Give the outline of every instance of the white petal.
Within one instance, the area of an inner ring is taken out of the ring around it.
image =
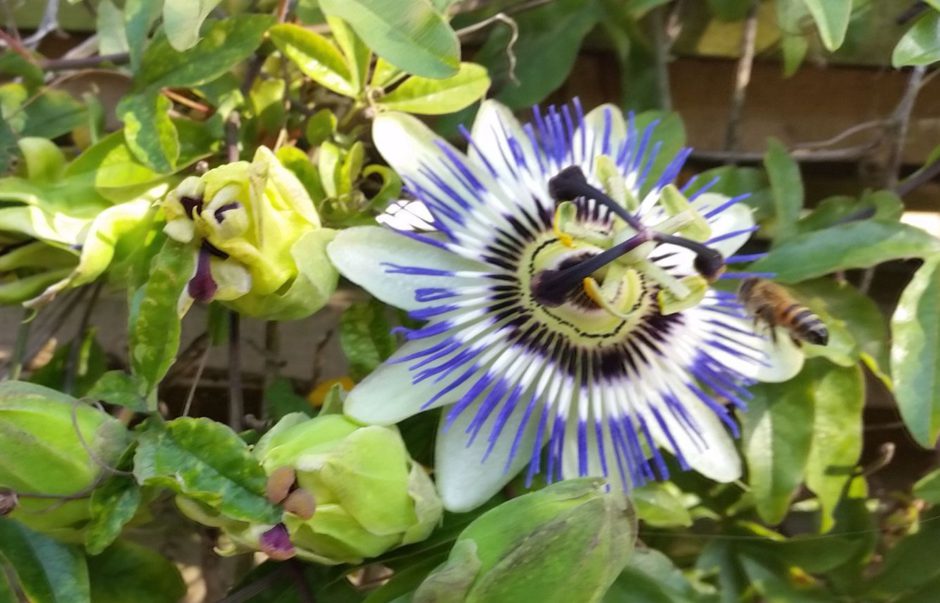
[[[683,406],[698,428],[698,432],[704,441],[705,446],[696,440],[694,435],[687,433],[683,427],[667,409],[661,409],[660,413],[684,457],[692,469],[711,479],[721,482],[730,482],[740,478],[742,470],[741,459],[725,426],[712,410],[708,408],[690,391],[680,385],[674,389],[678,403]],[[650,425],[655,437],[667,449],[673,448],[658,432],[658,426],[654,429],[655,420]]]
[[[366,289],[373,295],[384,302],[406,310],[414,310],[423,305],[415,300],[415,289],[449,287],[455,283],[455,277],[396,274],[389,274],[384,263],[449,271],[484,271],[488,268],[480,263],[462,258],[448,251],[417,241],[383,228],[370,226],[343,229],[327,247],[327,253],[335,266],[345,277]]]
[[[455,402],[470,385],[465,384],[444,396],[433,405],[423,408],[421,407],[447,385],[450,381],[435,382],[434,378],[425,379],[417,383],[412,383],[413,372],[408,367],[421,360],[399,362],[396,361],[433,346],[441,341],[444,337],[436,337],[408,342],[391,357],[351,390],[344,403],[344,413],[356,420],[368,424],[391,425],[422,411]]]
[[[777,328],[776,339],[776,344],[769,337],[764,340],[764,350],[767,356],[767,366],[758,367],[752,378],[765,382],[781,382],[789,380],[798,374],[802,368],[806,357],[803,352],[793,341],[785,329]]]
[[[482,460],[489,443],[485,427],[469,446],[466,430],[476,413],[482,400],[465,409],[445,431],[444,427],[448,408],[444,409],[436,441],[435,465],[437,486],[445,508],[452,512],[464,512],[474,509],[489,499],[510,481],[529,460],[537,428],[537,410],[528,422],[517,452],[507,470],[504,470],[519,425],[524,414],[524,409],[522,401],[507,421],[489,456]]]
[[[538,168],[539,164],[529,138],[509,109],[496,101],[488,100],[483,102],[478,112],[471,131],[473,143],[468,150],[468,157],[482,170],[491,168],[496,171],[498,179],[510,181],[517,180],[517,174],[527,166],[532,173]],[[517,150],[522,152],[521,166],[510,145],[509,139],[515,140],[518,144]]]
[[[603,155],[615,158],[627,134],[627,130],[622,111],[613,104],[603,104],[593,109],[584,116],[584,126],[577,127],[572,140],[572,152],[576,162],[583,166],[585,173],[589,179],[596,182],[592,177],[594,172],[594,162],[598,156]]]
[[[721,252],[725,258],[733,254],[753,235],[751,230],[755,224],[751,208],[743,203],[739,202],[724,210],[710,221],[713,239],[732,232],[739,232],[740,234],[709,244],[709,246]],[[711,195],[707,193],[701,196],[706,197]],[[695,201],[701,201],[701,197]]]

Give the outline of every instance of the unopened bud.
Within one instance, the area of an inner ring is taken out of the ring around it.
[[[296,481],[296,473],[293,468],[287,466],[283,466],[276,469],[269,475],[266,487],[266,496],[269,501],[275,504],[280,503],[286,499]]]

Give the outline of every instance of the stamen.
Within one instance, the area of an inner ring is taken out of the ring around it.
[[[585,197],[592,198],[606,206],[631,226],[635,231],[642,232],[646,230],[638,218],[606,194],[588,183],[581,168],[577,166],[569,166],[561,171],[555,176],[549,180],[549,190],[551,197],[557,201],[574,199],[578,197]]]
[[[688,249],[697,255],[693,263],[695,270],[709,281],[713,282],[725,271],[725,261],[720,252],[705,245],[682,237],[657,232],[652,235],[654,240],[661,243],[667,243]]]
[[[550,306],[557,306],[565,302],[570,291],[583,284],[583,280],[602,268],[651,239],[648,231],[642,231],[631,238],[596,255],[560,270],[545,270],[537,274],[533,280],[531,285],[533,296],[539,301]]]

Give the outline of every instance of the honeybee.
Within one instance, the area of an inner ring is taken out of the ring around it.
[[[817,345],[827,345],[829,336],[828,329],[819,317],[806,307],[795,300],[784,287],[763,278],[747,278],[741,284],[737,294],[745,308],[754,318],[755,322],[762,321],[770,327],[772,338],[776,344],[776,331],[774,327],[781,327],[787,330],[792,340],[798,345],[803,341]]]

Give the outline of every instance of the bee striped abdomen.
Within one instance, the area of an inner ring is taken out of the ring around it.
[[[789,325],[791,329],[791,334],[798,339],[817,345],[825,345],[828,341],[828,331],[825,325],[812,311],[798,303],[793,303],[786,308],[778,321],[778,324]]]

